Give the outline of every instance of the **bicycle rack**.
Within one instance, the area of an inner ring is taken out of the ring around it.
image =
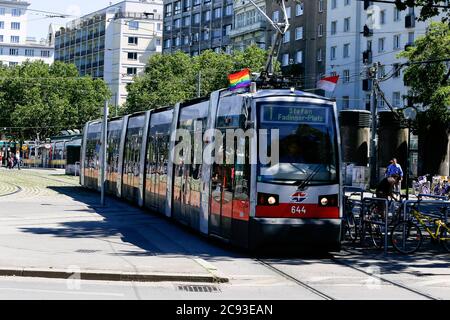
[[[418,204],[418,209],[420,212],[420,204],[436,204],[440,205],[444,204],[447,206],[447,210],[445,211],[444,218],[446,223],[448,220],[448,213],[450,206],[450,201],[445,201],[445,197],[422,194],[418,196],[420,198],[417,200],[409,200],[404,202],[403,205],[403,218],[405,222],[408,218],[408,213],[407,208],[408,204],[412,204],[414,203]],[[426,197],[438,199],[440,200],[421,200],[422,197]]]
[[[383,198],[363,198],[362,203],[361,221],[363,222],[363,228],[365,228],[364,225],[365,218],[366,212],[366,203],[384,203],[384,222],[379,222],[375,221],[371,222],[371,223],[379,225],[384,225],[385,227],[384,238],[384,253],[387,254],[388,246],[388,234],[389,236],[388,227],[388,210],[389,202],[387,199]],[[361,244],[364,240],[365,232],[363,232],[363,237],[360,238]]]

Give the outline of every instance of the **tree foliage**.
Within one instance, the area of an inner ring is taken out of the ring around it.
[[[198,96],[198,85],[200,77],[200,95],[205,96],[214,91],[228,86],[227,75],[248,68],[253,72],[260,72],[264,70],[267,52],[254,45],[243,51],[238,51],[233,54],[219,53],[207,50],[198,56],[192,57],[180,51],[171,54],[155,55],[149,59],[144,74],[136,77],[133,83],[127,85],[128,95],[127,102],[122,110],[123,113],[130,113],[157,108],[194,98]]]
[[[104,81],[87,77],[80,77],[75,66],[58,62],[48,65],[42,61],[26,62],[22,65],[0,69],[0,129],[12,128],[3,133],[11,133],[17,138],[27,139],[44,138],[58,133],[64,129],[80,129],[88,121],[100,116],[100,111],[104,100],[110,98],[110,92]]]
[[[420,7],[420,13],[419,20],[422,21],[441,15],[442,15],[442,22],[448,22],[450,17],[450,9],[449,5],[445,2],[441,0],[395,0],[395,4],[399,10],[405,10],[408,8]]]
[[[418,38],[412,46],[398,56],[406,58],[412,63],[407,68],[404,73],[404,79],[405,83],[411,90],[408,96],[415,105],[421,105],[424,111],[420,112],[418,116],[418,121],[419,129],[428,130],[430,125],[434,123],[448,124],[450,120],[450,73],[447,62],[414,63],[433,60],[449,59],[450,55],[450,29],[448,24],[439,22],[431,23],[425,36]]]

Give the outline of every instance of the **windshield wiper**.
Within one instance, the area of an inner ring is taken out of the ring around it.
[[[322,167],[325,165],[323,164],[319,164],[313,171],[298,187],[299,190],[303,190],[312,180],[319,172]]]

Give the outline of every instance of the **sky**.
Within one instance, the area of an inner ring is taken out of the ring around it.
[[[98,10],[108,6],[110,3],[114,4],[120,2],[119,0],[44,0],[27,0],[31,4],[29,8],[30,9],[40,10],[64,14],[68,14],[74,17],[69,19],[53,18],[47,18],[38,13],[28,12],[28,37],[34,37],[39,40],[39,39],[47,37],[48,29],[50,23],[65,25],[65,23],[84,15]]]

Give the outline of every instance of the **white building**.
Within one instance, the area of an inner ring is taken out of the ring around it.
[[[11,65],[9,66],[20,64],[27,60],[33,61],[36,60],[42,60],[49,64],[53,63],[54,52],[54,48],[48,44],[45,39],[39,42],[32,38],[27,38],[27,9],[30,4],[24,1],[10,0],[0,0],[0,61],[4,64]]]
[[[326,75],[336,74],[341,77],[334,93],[328,93],[328,97],[336,97],[339,109],[369,109],[370,103],[370,91],[363,91],[363,80],[367,78],[367,66],[380,62],[381,66],[378,76],[382,77],[387,74],[392,74],[404,60],[396,58],[398,54],[405,49],[405,46],[412,44],[417,37],[424,35],[429,22],[419,22],[414,19],[419,13],[419,9],[409,9],[400,12],[393,4],[379,3],[373,3],[368,8],[364,8],[364,2],[356,0],[329,0],[327,6],[327,54]],[[403,72],[398,72],[390,79],[380,84],[387,100],[395,107],[404,107],[403,96],[407,94],[408,89],[403,82]],[[378,98],[378,108],[383,109],[387,108],[382,99]],[[369,36],[363,34],[365,24],[370,30]]]
[[[107,82],[113,94],[112,104],[119,107],[126,101],[127,95],[126,85],[133,81],[133,77],[143,72],[150,56],[154,54],[162,52],[162,19],[163,5],[162,0],[141,0],[139,1],[124,1],[82,17],[67,24],[65,28],[56,31],[54,38],[55,46],[55,60],[62,61],[75,64],[81,75],[90,75],[95,78],[102,78]]]

